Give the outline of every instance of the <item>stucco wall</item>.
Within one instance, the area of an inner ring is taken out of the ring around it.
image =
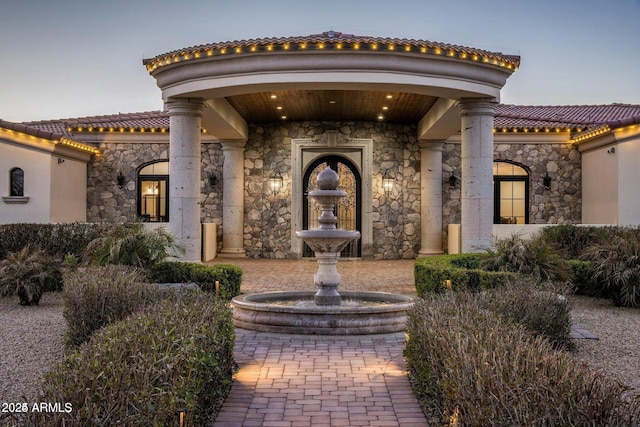
[[[635,138],[625,140],[617,145],[615,157],[619,157],[620,172],[618,184],[619,192],[618,205],[619,225],[630,226],[635,226],[640,225],[640,197],[638,197],[638,187],[640,184],[640,169],[638,161],[640,158],[640,136],[636,135]]]
[[[618,201],[619,197],[618,182],[620,151],[615,149],[611,151],[612,146],[608,146],[582,153],[582,159],[583,179],[582,183],[583,203],[583,222],[591,224],[618,224]]]
[[[86,221],[87,209],[86,203],[87,197],[87,166],[85,162],[80,161],[67,158],[61,163],[56,156],[52,156],[50,160],[51,180],[51,205],[50,222],[56,223],[73,222],[77,221],[82,222]]]
[[[49,153],[6,142],[0,140],[0,147],[2,151],[0,158],[0,196],[9,196],[10,192],[9,185],[9,176],[10,170],[16,167],[21,168],[24,172],[24,195],[29,197],[28,203],[10,204],[0,200],[0,223],[47,223],[50,219],[50,165],[53,157]]]

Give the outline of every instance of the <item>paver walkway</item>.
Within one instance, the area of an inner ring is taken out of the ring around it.
[[[402,354],[404,346],[404,333],[357,336],[342,336],[292,335],[258,332],[236,329],[236,341],[235,356],[240,368],[236,375],[231,392],[213,426],[426,426],[427,422],[416,399],[413,395],[405,371],[406,367]],[[314,261],[227,259],[217,259],[216,262],[234,263],[243,269],[242,293],[290,290],[314,290],[313,275],[318,267]],[[412,260],[385,261],[341,260],[337,268],[343,279],[339,290],[364,290],[390,292],[415,296]]]

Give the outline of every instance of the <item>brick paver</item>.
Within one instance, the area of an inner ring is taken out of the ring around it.
[[[292,335],[258,332],[236,329],[236,341],[235,356],[239,366],[231,392],[213,426],[425,426],[427,422],[416,399],[413,395],[405,371],[406,367],[402,354],[404,346],[404,333],[357,336]],[[289,290],[314,290],[313,277],[318,265],[310,260],[215,260],[236,264],[243,268],[243,293]],[[342,260],[337,267],[343,279],[339,290],[363,290],[389,292],[416,296],[413,281],[413,262],[409,260],[388,261]]]

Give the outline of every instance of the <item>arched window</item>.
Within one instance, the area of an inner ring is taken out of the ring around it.
[[[494,201],[494,223],[499,224],[529,224],[529,173],[525,168],[516,164],[507,162],[497,161],[493,163]]]
[[[17,167],[10,170],[10,196],[15,197],[24,197],[24,172],[21,168],[17,168]]]
[[[142,221],[151,222],[169,222],[169,161],[158,161],[146,165],[140,168],[138,172],[137,185],[138,192],[137,215]]]

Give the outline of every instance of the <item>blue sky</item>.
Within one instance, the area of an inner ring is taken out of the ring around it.
[[[331,30],[360,35],[423,39],[521,55],[521,66],[508,81],[502,93],[502,102],[525,105],[557,105],[627,103],[640,105],[640,24],[640,0],[441,0],[370,0],[315,1],[224,0],[0,0],[0,119],[16,122],[155,110],[162,109],[161,93],[142,65],[142,59],[184,47],[221,41],[266,37],[309,35]]]

